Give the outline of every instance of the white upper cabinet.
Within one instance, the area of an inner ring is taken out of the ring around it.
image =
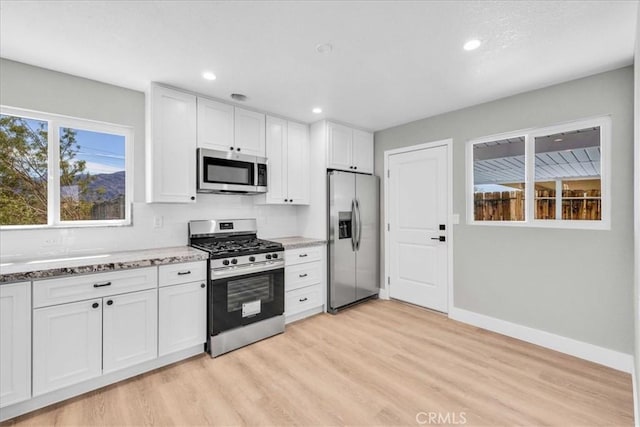
[[[365,173],[373,174],[374,144],[374,138],[372,133],[354,129],[353,131],[352,164],[355,171]]]
[[[149,204],[153,202],[172,203],[185,203],[196,202],[196,96],[176,90],[153,84],[147,98],[147,129],[146,158],[146,200]]]
[[[0,408],[31,398],[31,282],[23,282],[6,285],[0,285]]]
[[[327,167],[333,169],[352,170],[352,150],[353,132],[351,128],[342,125],[331,123],[327,123],[328,164]]]
[[[268,192],[265,201],[270,204],[309,204],[309,143],[308,126],[268,116],[267,121],[267,146],[268,168]]]
[[[205,98],[198,97],[197,102],[197,147],[219,150],[229,150],[234,148],[234,106]]]
[[[252,155],[262,157],[266,157],[265,139],[265,115],[260,113],[235,107],[234,111],[234,130],[235,150],[243,154]]]
[[[349,171],[367,173],[373,173],[373,134],[346,126],[329,122],[327,122],[327,168]]]
[[[287,155],[286,154],[288,172],[287,175],[287,182],[289,202],[295,204],[309,204],[309,143],[309,129],[307,125],[292,122],[288,122]]]

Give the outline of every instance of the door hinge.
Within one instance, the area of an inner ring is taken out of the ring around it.
[[[388,223],[387,226],[387,231],[390,231],[390,223]]]
[[[388,280],[387,281],[388,285],[390,285],[390,276],[388,276]]]
[[[390,178],[390,169],[388,169],[387,172],[387,177]]]

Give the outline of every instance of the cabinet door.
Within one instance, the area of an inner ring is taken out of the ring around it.
[[[160,289],[159,298],[159,355],[161,356],[206,342],[206,303],[207,299],[206,286],[204,281],[190,283],[165,287]]]
[[[353,130],[353,152],[352,154],[354,170],[365,173],[373,173],[374,141],[373,134],[371,133],[359,130]]]
[[[345,170],[350,171],[353,165],[352,160],[352,129],[345,126],[332,123],[327,123],[328,153],[327,152],[328,163],[327,167],[333,169]]]
[[[185,203],[195,202],[196,180],[196,96],[159,86],[153,86],[150,95],[150,130],[147,142],[147,202]]]
[[[104,298],[103,319],[103,372],[107,373],[146,361],[157,357],[157,289],[137,292]]]
[[[243,154],[259,156],[260,157],[266,157],[265,138],[265,115],[263,114],[235,107],[234,117],[235,121],[234,134],[236,150]]]
[[[272,117],[266,117],[266,145],[268,164],[268,191],[266,197],[266,202],[272,204],[283,204],[288,202],[287,187],[287,121]]]
[[[227,151],[233,148],[234,142],[234,106],[203,98],[197,98],[197,143],[198,147]]]
[[[12,284],[0,286],[0,408],[15,403],[31,398],[31,321],[30,282]]]
[[[308,126],[288,121],[287,160],[288,173],[287,180],[288,196],[290,203],[297,204],[309,204],[309,175],[310,171]]]
[[[60,388],[84,381],[101,375],[102,340],[102,299],[95,299],[81,302],[65,304],[43,308],[33,310],[33,395],[36,396]]]

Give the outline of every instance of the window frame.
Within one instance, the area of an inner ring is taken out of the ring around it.
[[[468,225],[572,229],[599,230],[611,230],[612,187],[611,180],[611,156],[612,124],[610,115],[606,115],[570,121],[548,126],[523,129],[476,138],[466,141],[466,199],[467,221]],[[535,219],[535,138],[548,135],[582,129],[590,127],[600,127],[600,153],[601,207],[601,220]],[[475,220],[474,191],[473,146],[477,144],[517,137],[524,137],[525,143],[525,204],[524,221],[481,221]]]
[[[17,225],[0,225],[0,230],[97,227],[114,226],[130,226],[132,222],[132,209],[134,174],[133,167],[133,127],[80,118],[0,105],[0,114],[47,122],[47,224]],[[60,213],[60,149],[59,128],[70,128],[94,132],[107,133],[124,137],[125,150],[125,218],[110,220],[61,220]]]

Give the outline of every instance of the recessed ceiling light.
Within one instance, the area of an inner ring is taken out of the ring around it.
[[[561,138],[557,138],[553,140],[555,141],[553,142],[560,142],[564,140]]]
[[[477,49],[481,44],[481,41],[477,39],[473,39],[468,41],[463,45],[464,50],[469,51]]]
[[[325,54],[331,53],[333,47],[332,46],[330,43],[326,43],[322,44],[318,44],[316,47],[316,50],[318,53]]]
[[[216,79],[216,75],[214,73],[207,71],[208,72],[203,72],[202,77],[207,80],[211,80],[211,81]]]
[[[316,107],[312,109],[312,112],[316,114],[318,114],[322,113],[322,109],[318,107]]]

